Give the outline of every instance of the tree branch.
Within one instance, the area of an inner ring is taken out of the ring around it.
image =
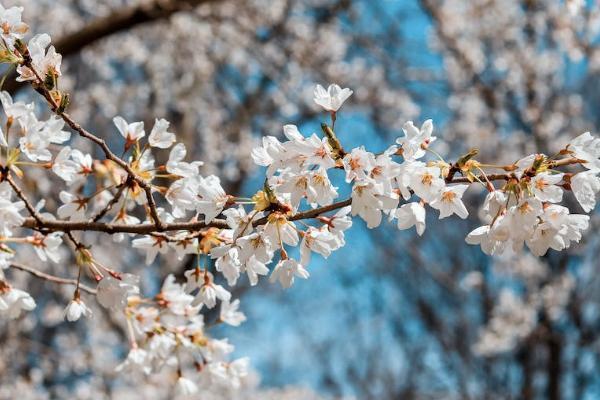
[[[120,233],[148,234],[178,231],[197,231],[211,227],[225,229],[230,228],[224,219],[216,219],[207,224],[201,221],[180,222],[163,224],[159,227],[152,223],[146,223],[134,225],[116,224],[93,221],[72,221],[46,220],[40,217],[37,221],[35,218],[27,218],[21,226],[25,228],[40,230],[69,232],[74,231],[95,231],[111,234]],[[347,199],[324,206],[291,215],[286,218],[290,221],[304,220],[318,217],[325,213],[337,210],[352,204],[352,198]],[[511,173],[500,174],[480,175],[476,177],[481,181],[490,180],[488,181],[508,180],[515,176]],[[552,167],[581,164],[582,160],[574,158],[566,158],[551,163]],[[462,183],[473,183],[465,177],[455,177],[447,184]],[[268,217],[264,217],[253,222],[254,227],[268,223]]]
[[[48,274],[28,266],[21,264],[15,263],[11,263],[9,267],[19,270],[27,272],[35,277],[40,278],[54,283],[77,286],[77,280],[73,279],[63,278]],[[79,288],[84,291],[90,294],[94,295],[98,292],[94,289],[82,284],[79,284]]]
[[[12,178],[10,174],[6,175],[6,180],[9,184],[18,197],[22,200],[26,208],[35,221],[41,223],[43,219],[42,217],[27,198],[22,190],[16,184]]]
[[[123,192],[127,186],[127,181],[123,181],[118,188],[116,193],[113,195],[112,199],[108,202],[106,206],[90,219],[91,222],[97,222],[101,219],[112,209],[115,204],[119,202]]]

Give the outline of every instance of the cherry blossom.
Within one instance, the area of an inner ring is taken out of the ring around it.
[[[426,219],[425,221],[426,211],[422,204],[418,202],[411,202],[401,206],[396,210],[394,215],[397,220],[397,225],[400,230],[408,229],[415,226],[417,234],[420,236],[424,233],[426,225]]]
[[[231,297],[230,293],[220,285],[214,283],[212,274],[208,273],[202,273],[198,270],[190,270],[185,273],[187,279],[186,290],[189,294],[197,289],[198,289],[195,298],[192,298],[195,304],[202,304],[209,308],[215,307],[218,299],[222,301],[229,301]]]
[[[156,119],[153,127],[149,135],[148,140],[149,144],[154,147],[161,148],[168,148],[176,141],[176,137],[174,133],[168,131],[170,123],[165,119],[161,118],[162,119]]]
[[[21,17],[23,11],[23,7],[14,7],[6,8],[2,5],[0,5],[0,24],[3,28],[0,34],[5,42],[12,47],[16,39],[21,39],[28,30],[28,26],[22,22]]]
[[[61,255],[60,251],[60,247],[63,242],[62,237],[64,232],[54,232],[47,235],[38,235],[34,236],[32,240],[35,252],[39,258],[43,261],[51,260],[56,263],[60,261]]]
[[[308,279],[310,275],[308,271],[297,261],[293,259],[284,259],[277,263],[277,264],[271,273],[269,280],[272,282],[279,281],[282,287],[286,288],[290,288],[293,284],[296,277],[303,279]]]
[[[177,394],[180,396],[190,396],[196,394],[198,391],[198,386],[191,380],[183,377],[179,377],[177,381]]]
[[[129,149],[132,145],[145,136],[144,126],[144,122],[138,122],[128,123],[125,119],[120,116],[113,117],[113,122],[124,139],[125,137],[125,148]]]
[[[64,317],[67,321],[72,322],[79,320],[82,316],[89,317],[93,316],[91,310],[87,307],[85,303],[79,299],[72,299],[64,310]]]
[[[585,132],[574,139],[567,145],[566,149],[579,159],[586,161],[583,166],[594,171],[600,169],[600,138],[593,137],[590,132]]]
[[[150,364],[151,360],[150,354],[146,350],[138,348],[132,348],[128,354],[127,358],[122,363],[117,366],[115,370],[118,372],[123,371],[129,371],[133,372],[138,371],[148,374],[150,373],[152,368]]]
[[[197,191],[199,199],[196,202],[196,209],[199,213],[204,214],[206,223],[208,223],[214,219],[224,208],[230,198],[221,187],[219,178],[213,175],[204,178],[200,176],[197,180]]]
[[[0,185],[0,235],[5,236],[10,236],[12,232],[12,228],[21,225],[25,218],[21,215],[21,211],[26,207],[23,201],[18,201],[14,202],[11,200],[12,196],[12,191],[9,184],[3,181]]]
[[[439,220],[455,214],[463,219],[467,218],[468,212],[461,199],[465,191],[468,187],[468,185],[457,185],[453,186],[449,186],[443,189],[440,194],[439,197],[430,202],[431,207],[440,211]]]
[[[51,114],[41,119],[32,103],[15,102],[6,91],[0,94],[6,119],[0,137],[0,268],[8,268],[24,246],[34,250],[40,260],[77,264],[77,279],[51,277],[47,280],[76,286],[75,294],[62,315],[68,322],[92,315],[80,296],[82,289],[94,295],[97,302],[122,319],[131,349],[116,371],[150,373],[168,369],[180,395],[194,395],[206,383],[238,388],[248,374],[248,358],[230,361],[234,347],[227,340],[214,338],[210,327],[221,322],[237,327],[246,320],[238,299],[232,301],[233,287],[246,277],[252,287],[264,276],[286,288],[310,278],[309,267],[314,252],[326,259],[346,244],[346,234],[357,216],[371,229],[394,221],[399,230],[415,228],[417,236],[425,233],[427,208],[438,210],[440,220],[454,215],[465,220],[470,214],[462,199],[468,187],[473,198],[479,196],[481,225],[468,234],[465,240],[490,256],[513,252],[531,257],[569,248],[582,240],[600,189],[600,140],[587,131],[551,156],[535,152],[503,165],[485,164],[474,149],[452,161],[437,153],[431,118],[420,124],[409,121],[401,125],[403,133],[393,144],[354,143],[335,129],[339,111],[354,91],[331,83],[327,89],[317,84],[313,100],[328,113],[319,133],[304,136],[295,124],[285,124],[277,137],[265,135],[256,149],[245,148],[256,165],[262,167],[259,187],[243,187],[244,197],[228,193],[212,162],[206,166],[207,175],[200,174],[203,161],[189,160],[185,145],[167,120],[156,118],[147,138],[143,121],[130,123],[118,115],[112,119],[119,133],[106,138],[85,129],[66,110],[71,99],[62,88],[61,55],[56,53],[48,34],[35,35],[25,44],[21,8],[0,9],[6,62],[16,67],[19,79],[33,86]],[[95,232],[143,252],[147,265],[159,258],[193,261],[184,273],[185,283],[168,273],[162,285],[142,292],[138,276],[121,272],[110,254],[95,255],[102,242],[91,242],[87,233]],[[531,321],[539,304],[523,301],[505,292],[475,350],[485,354],[494,344],[503,350],[531,332]],[[0,314],[13,318],[35,307],[35,301],[27,292],[11,287],[3,271],[0,277]],[[45,192],[36,193],[33,202],[26,186],[46,169],[58,176],[58,200],[45,201]],[[546,291],[568,292],[573,284],[567,278],[547,284]],[[542,304],[557,319],[562,306],[540,296]],[[572,195],[586,214],[574,214],[567,206]],[[113,137],[125,139],[124,148],[112,151]],[[502,324],[513,325],[516,335],[502,336]],[[201,312],[219,305],[218,318]],[[505,315],[518,309],[516,319]],[[60,258],[70,250],[73,258]],[[49,274],[31,273],[42,278]]]
[[[93,171],[93,161],[91,155],[82,153],[82,152],[76,149],[72,149],[68,146],[65,146],[56,156],[52,164],[52,168],[53,172],[69,184],[75,183]]]
[[[203,162],[195,161],[191,163],[184,162],[183,160],[186,156],[187,152],[183,143],[177,143],[173,148],[170,153],[166,168],[168,172],[184,177],[192,177],[198,174],[198,168],[203,165]]]
[[[420,159],[426,154],[426,150],[428,147],[436,138],[431,136],[433,131],[433,123],[431,119],[425,121],[420,129],[415,126],[412,121],[408,121],[402,128],[405,136],[396,140],[396,143],[400,145],[402,155],[405,159],[410,161]]]
[[[28,46],[29,52],[32,60],[31,67],[19,65],[16,70],[19,74],[18,81],[35,81],[39,77],[44,80],[50,79],[54,80],[61,75],[60,69],[62,60],[62,56],[56,52],[54,46],[49,46],[52,38],[47,34],[38,34],[28,41]]]
[[[531,188],[535,197],[541,201],[557,203],[562,201],[563,191],[557,184],[563,180],[563,174],[552,174],[545,172],[543,172],[538,174],[531,179]]]
[[[0,94],[0,101],[5,114],[11,120],[19,120],[28,116],[34,111],[34,104],[32,103],[14,102],[12,98],[8,92],[2,91]]]
[[[57,209],[57,213],[60,218],[66,218],[72,220],[81,220],[85,219],[85,215],[87,199],[78,197],[71,193],[66,191],[61,191],[59,195],[60,199],[64,204]]]
[[[237,299],[232,302],[226,301],[221,302],[220,320],[230,325],[234,326],[238,326],[247,319],[244,314],[238,310],[240,303],[241,302]]]
[[[596,202],[596,195],[600,190],[600,179],[597,175],[597,172],[591,171],[577,173],[573,176],[570,181],[571,188],[575,197],[585,212],[590,212],[595,208]]]
[[[314,101],[326,110],[332,112],[337,112],[345,101],[353,94],[353,91],[347,88],[342,89],[339,85],[335,84],[330,84],[326,91],[321,85],[316,85],[314,92]]]
[[[128,297],[137,295],[139,292],[138,282],[139,278],[130,274],[122,274],[118,279],[108,275],[101,279],[97,287],[97,294],[96,299],[103,307],[117,310],[125,308]]]
[[[169,247],[167,242],[163,238],[159,237],[149,236],[144,236],[146,237],[139,238],[132,241],[132,247],[142,249],[146,251],[146,264],[148,265],[152,263],[155,259],[158,254],[165,254],[169,251]]]
[[[0,286],[0,315],[6,315],[9,319],[14,319],[19,317],[23,311],[31,311],[37,306],[34,300],[27,292],[7,286],[4,282]]]
[[[415,194],[427,202],[431,202],[437,198],[440,194],[445,185],[443,180],[441,177],[441,170],[437,167],[429,167],[422,164],[415,164],[411,172],[410,171],[411,176],[409,185]]]
[[[269,269],[265,264],[271,260],[263,262],[258,259],[255,255],[251,255],[245,263],[243,268],[247,275],[250,283],[253,286],[257,284],[259,275],[266,275],[269,273]]]

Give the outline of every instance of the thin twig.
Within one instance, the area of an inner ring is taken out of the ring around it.
[[[97,222],[105,216],[120,199],[122,194],[126,187],[127,187],[126,182],[123,182],[118,188],[117,192],[115,194],[112,199],[108,202],[106,206],[94,216],[89,220],[92,222]]]
[[[36,277],[55,283],[69,285],[77,286],[77,280],[75,279],[63,278],[48,274],[28,266],[21,264],[15,263],[11,263],[9,267],[16,269],[27,272]],[[80,283],[79,288],[89,294],[96,295],[97,291],[94,289]]]
[[[41,225],[43,221],[43,217],[40,215],[27,198],[24,193],[13,180],[10,174],[6,176],[6,180],[12,188],[18,197],[22,200],[31,216]]]

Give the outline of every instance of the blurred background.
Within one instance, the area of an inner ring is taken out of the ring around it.
[[[252,166],[250,151],[263,135],[282,136],[282,124],[294,123],[308,136],[328,117],[311,102],[314,84],[338,83],[355,91],[338,116],[336,130],[346,148],[363,144],[376,153],[394,142],[404,121],[434,118],[437,151],[452,159],[477,146],[482,162],[512,162],[535,151],[551,154],[583,131],[597,132],[600,79],[600,13],[591,0],[580,10],[556,0],[7,0],[2,4],[25,6],[24,19],[34,32],[48,32],[63,58],[62,87],[72,94],[71,115],[96,134],[109,140],[117,135],[111,120],[116,114],[151,125],[155,117],[165,117],[188,148],[188,157],[205,161],[202,174],[219,174],[228,193],[251,195],[261,183],[261,171]],[[491,258],[463,242],[467,233],[479,224],[477,209],[483,200],[476,192],[468,193],[469,220],[430,221],[422,238],[388,224],[371,231],[358,219],[347,237],[347,246],[326,260],[315,258],[310,266],[311,278],[285,290],[266,281],[249,291],[243,284],[233,290],[249,320],[241,328],[217,330],[236,346],[236,356],[249,356],[256,373],[256,399],[293,399],[348,398],[367,399],[600,399],[600,281],[598,277],[598,217],[593,215],[590,230],[580,245],[559,253],[552,251],[540,259],[524,254]],[[114,367],[128,350],[121,322],[95,306],[93,319],[71,324],[62,321],[62,311],[73,291],[30,279],[14,270],[10,281],[23,282],[39,304],[37,310],[16,323],[0,321],[0,398],[55,398],[88,399],[171,398],[158,377],[142,383],[116,377]],[[143,274],[145,293],[155,293],[166,274],[181,275],[194,261],[166,257],[145,268],[140,254],[98,236],[87,237],[96,254],[118,269]],[[54,211],[57,186],[43,172],[29,182]],[[32,91],[8,80],[5,89],[28,102],[36,98]],[[71,263],[42,267],[62,277],[73,272]],[[570,210],[582,212],[573,201]]]

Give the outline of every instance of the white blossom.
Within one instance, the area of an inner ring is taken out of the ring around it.
[[[213,175],[204,178],[200,176],[196,179],[198,183],[197,190],[199,198],[195,203],[195,207],[198,212],[204,214],[206,223],[210,222],[222,212],[230,197],[225,192],[221,186],[219,178]]]
[[[282,287],[286,288],[290,288],[293,284],[296,277],[303,279],[307,279],[310,275],[308,271],[297,261],[293,259],[288,259],[280,260],[273,270],[269,279],[271,283],[272,282],[279,281]]]
[[[256,256],[252,255],[245,263],[243,267],[248,277],[251,286],[255,286],[258,282],[258,276],[261,275],[263,276],[268,274],[269,270],[265,264],[265,262],[260,261]]]
[[[25,207],[25,203],[21,201],[14,202],[11,200],[12,196],[12,189],[7,181],[0,183],[0,236],[11,236],[12,228],[21,225],[25,219],[20,213]]]
[[[69,192],[66,191],[62,191],[58,194],[60,199],[64,204],[58,208],[57,212],[59,217],[63,219],[76,220],[81,220],[85,219],[85,213],[87,205],[87,200],[80,198]]]
[[[400,145],[402,150],[402,155],[405,159],[410,161],[422,158],[426,153],[427,148],[436,138],[432,136],[433,127],[433,123],[431,119],[427,119],[419,129],[415,126],[412,121],[408,121],[402,128],[405,136],[396,140],[396,143]]]
[[[163,118],[159,119],[156,119],[153,127],[150,133],[148,138],[148,142],[151,146],[163,149],[168,148],[176,141],[176,137],[174,133],[168,131],[170,123]]]
[[[215,306],[218,299],[222,301],[229,301],[231,297],[230,293],[220,285],[214,283],[212,276],[213,274],[201,272],[197,270],[190,270],[186,271],[185,275],[187,279],[186,290],[189,293],[198,288],[198,292],[195,297],[194,304],[203,304],[209,309]]]
[[[311,226],[304,234],[300,247],[301,257],[301,264],[305,265],[309,264],[312,252],[318,253],[319,254],[326,258],[335,250],[339,248],[339,242],[337,237],[326,229],[317,229]]]
[[[4,112],[9,119],[17,119],[19,120],[28,116],[33,112],[34,108],[34,103],[28,103],[28,104],[18,101],[19,102],[14,102],[10,94],[5,91],[0,91],[0,101],[2,105]]]
[[[196,394],[199,390],[197,385],[191,380],[183,377],[179,377],[177,381],[177,387],[176,391],[178,396],[190,396]]]
[[[600,138],[593,137],[590,132],[586,132],[573,139],[567,147],[568,150],[578,159],[584,160],[585,162],[583,166],[591,170],[600,171]]]
[[[236,389],[240,387],[242,383],[242,379],[248,375],[249,358],[241,358],[229,363],[221,362],[217,362],[209,364],[208,368],[212,378],[216,382],[231,388]]]
[[[16,39],[22,39],[24,35],[28,30],[28,26],[22,22],[21,17],[23,11],[23,7],[14,7],[6,8],[0,4],[0,26],[2,26],[0,33],[3,40],[11,47],[13,46]]]
[[[247,319],[242,312],[238,311],[240,303],[239,298],[231,302],[225,300],[221,302],[220,316],[220,320],[230,325],[234,326],[238,326]]]
[[[140,371],[145,374],[149,374],[152,370],[151,363],[151,355],[145,350],[137,347],[130,350],[126,359],[122,363],[117,366],[115,370],[116,372],[127,371],[131,372],[136,371]]]
[[[354,92],[348,88],[342,89],[338,84],[330,84],[326,91],[323,86],[317,84],[314,90],[314,102],[326,110],[332,112],[337,112],[342,105]]]
[[[397,225],[400,230],[408,229],[415,225],[417,234],[420,236],[424,233],[426,225],[426,219],[425,221],[426,211],[422,204],[418,202],[411,202],[403,205],[395,211],[395,216],[397,219]]]
[[[596,195],[600,190],[600,179],[597,175],[597,172],[591,171],[581,172],[574,175],[570,180],[571,188],[575,197],[585,212],[590,212],[595,208],[596,202]]]
[[[23,311],[31,311],[37,306],[34,300],[27,292],[7,286],[3,284],[4,287],[0,288],[0,315],[5,315],[11,319],[15,319],[19,317]]]
[[[394,193],[385,194],[381,184],[367,183],[369,184],[355,184],[352,193],[351,215],[358,215],[367,223],[367,227],[371,229],[380,225],[382,218],[382,211],[388,211],[396,208],[399,200],[397,195]]]
[[[137,276],[130,274],[121,274],[120,279],[115,278],[109,275],[104,277],[98,284],[96,299],[103,307],[114,310],[123,310],[127,304],[128,297],[136,295],[139,293],[138,283],[139,279]]]
[[[164,304],[173,314],[180,315],[185,315],[192,305],[195,297],[190,295],[184,290],[184,286],[175,282],[175,277],[170,273],[165,280],[161,289],[160,298],[164,303]]]
[[[437,167],[429,167],[422,165],[418,165],[411,171],[410,186],[414,191],[415,194],[427,202],[431,202],[437,198],[445,186],[444,180],[440,176],[441,170]]]
[[[34,70],[31,70],[28,66],[20,65],[16,68],[18,73],[17,81],[34,81],[40,78],[43,82],[48,75],[53,76],[61,76],[60,68],[62,60],[62,56],[56,52],[54,46],[50,46],[51,39],[49,35],[44,33],[36,35],[30,39],[27,46],[31,57],[31,64]]]
[[[153,262],[158,254],[166,254],[169,250],[168,242],[167,242],[161,237],[146,235],[144,237],[132,240],[132,247],[144,250],[146,253],[146,264],[149,265]]]
[[[539,173],[531,179],[531,188],[533,193],[540,201],[556,203],[562,201],[563,191],[557,184],[562,181],[563,174],[551,174],[547,172]]]
[[[60,261],[60,245],[62,244],[62,240],[63,232],[53,232],[49,234],[42,236],[36,236],[33,243],[35,252],[39,258],[43,261],[51,260],[56,263]]]
[[[88,318],[92,316],[92,311],[88,308],[84,302],[79,299],[72,299],[69,303],[65,309],[63,315],[67,321],[72,322],[79,320],[83,316],[88,317]]]
[[[482,250],[485,254],[492,255],[501,253],[506,246],[506,240],[507,236],[501,235],[498,233],[504,233],[506,230],[501,222],[498,222],[499,229],[494,229],[489,225],[482,226],[470,232],[465,239],[466,243],[474,245],[480,245]]]
[[[431,207],[440,211],[439,220],[455,214],[463,219],[467,218],[468,212],[461,199],[465,191],[468,187],[468,185],[456,185],[445,187],[437,198],[430,202]]]
[[[120,116],[113,117],[113,122],[116,127],[120,133],[126,141],[126,147],[128,147],[132,144],[136,142],[145,136],[144,126],[144,122],[138,122],[128,123],[125,119]]]
[[[177,175],[184,177],[192,177],[198,175],[198,168],[203,165],[203,162],[197,161],[190,163],[183,161],[186,156],[187,152],[184,143],[177,143],[172,149],[170,153],[166,168],[168,172]]]

